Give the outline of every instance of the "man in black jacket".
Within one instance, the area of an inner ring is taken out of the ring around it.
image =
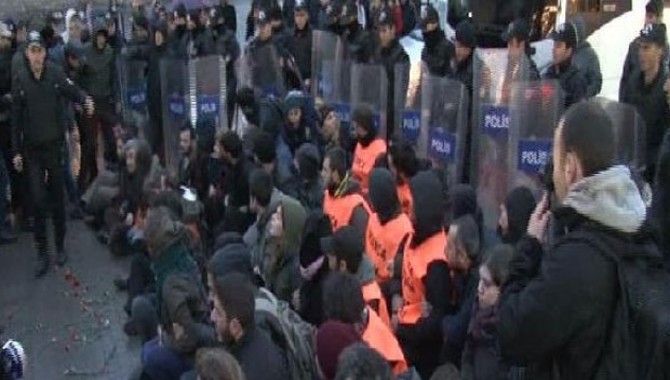
[[[646,124],[646,163],[645,180],[649,183],[653,182],[655,174],[655,168],[660,146],[665,132],[670,124],[670,108],[667,103],[663,87],[668,77],[668,70],[663,63],[663,59],[667,38],[665,24],[650,24],[641,31],[639,41],[638,58],[640,70],[632,74],[622,89],[620,101],[624,103],[634,105]]]
[[[358,20],[358,8],[354,0],[349,0],[344,3],[339,11],[339,25],[334,29],[339,29],[342,37],[346,44],[348,59],[354,63],[369,64],[374,51],[374,38],[368,30],[362,28]],[[339,10],[336,8],[335,13]]]
[[[400,43],[396,34],[395,25],[391,9],[385,8],[380,11],[377,20],[377,27],[379,43],[372,60],[374,64],[382,65],[385,69],[387,76],[388,82],[387,105],[394,105],[395,82],[409,77],[409,72],[410,64],[409,57]],[[394,132],[395,128],[394,112],[393,107],[389,106],[387,112],[387,120],[386,124],[387,136],[392,136]],[[403,71],[401,78],[396,78],[396,67],[401,67]],[[400,90],[405,93],[408,83],[402,83]]]
[[[598,104],[593,102],[582,102],[570,107],[556,129],[553,142],[554,182],[559,206],[550,212],[546,197],[538,205],[529,222],[528,233],[517,245],[515,256],[510,266],[510,274],[500,297],[498,331],[502,357],[514,364],[527,366],[529,375],[550,379],[559,373],[561,379],[592,379],[606,369],[603,364],[613,359],[606,348],[612,334],[609,328],[614,312],[619,287],[615,265],[598,248],[598,243],[620,238],[647,246],[654,243],[639,237],[647,210],[628,168],[615,165],[615,136],[610,118]],[[544,239],[549,219],[551,215],[563,233],[551,247],[551,251],[546,252],[541,243]]]
[[[431,75],[443,77],[450,75],[452,71],[451,66],[455,53],[453,45],[447,41],[445,34],[439,25],[439,15],[437,11],[433,6],[429,4],[426,9],[425,14],[422,20],[422,30],[424,45],[421,56],[422,61],[426,64]]]
[[[289,41],[289,51],[295,60],[296,65],[299,72],[305,83],[308,84],[311,77],[312,51],[312,29],[309,16],[307,0],[296,0],[294,10],[294,28],[293,33]]]
[[[68,259],[64,249],[65,227],[65,210],[63,201],[64,171],[62,150],[66,131],[65,114],[62,106],[64,98],[85,105],[88,113],[92,114],[94,109],[93,100],[86,96],[67,79],[60,69],[46,61],[46,52],[44,43],[38,32],[31,32],[26,50],[26,69],[18,71],[13,84],[12,135],[13,162],[17,171],[22,171],[25,163],[29,181],[31,196],[36,204],[34,235],[38,253],[38,263],[35,274],[39,278],[46,274],[50,262],[46,232],[46,213],[51,208],[54,220],[55,243],[57,254],[57,263],[63,266]],[[49,203],[49,194],[52,198]]]
[[[554,41],[553,50],[553,64],[548,70],[544,78],[550,80],[558,80],[565,96],[565,107],[567,108],[586,97],[587,85],[586,81],[580,71],[572,62],[574,53],[577,43],[577,34],[576,29],[572,23],[567,23],[559,25],[552,37]]]

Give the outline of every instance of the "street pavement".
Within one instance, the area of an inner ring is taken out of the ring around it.
[[[107,248],[96,240],[94,233],[80,221],[68,223],[66,246],[71,258],[65,268],[50,271],[45,278],[37,280],[33,278],[35,252],[31,233],[22,233],[17,244],[0,246],[0,277],[3,283],[0,289],[0,324],[6,328],[0,340],[13,339],[23,343],[27,358],[27,380],[88,379],[111,380],[125,380],[133,370],[139,366],[140,356],[140,343],[136,338],[127,338],[121,329],[126,317],[122,307],[125,300],[125,294],[116,293],[112,282],[114,277],[127,274],[129,265],[128,259],[113,259]]]

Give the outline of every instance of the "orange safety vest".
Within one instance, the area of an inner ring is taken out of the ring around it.
[[[421,317],[422,304],[425,298],[425,289],[423,280],[427,273],[429,264],[435,261],[441,261],[446,262],[446,258],[444,252],[447,242],[447,236],[443,231],[434,235],[417,247],[411,248],[411,241],[408,241],[404,254],[402,277],[402,291],[404,304],[400,310],[398,316],[399,323],[411,325],[415,324]]]
[[[361,185],[362,193],[367,195],[369,187],[369,176],[374,167],[376,161],[379,156],[386,153],[387,149],[386,142],[382,139],[378,139],[373,140],[365,149],[359,142],[356,146],[352,166],[352,175],[359,183]]]
[[[386,325],[390,327],[391,325],[391,320],[388,311],[388,306],[379,286],[376,281],[372,281],[372,282],[362,286],[362,291],[364,300],[367,304],[371,304],[377,302],[379,306],[379,316]]]
[[[366,203],[363,197],[357,193],[350,194],[338,197],[331,196],[327,189],[324,196],[324,213],[330,218],[333,231],[334,231],[350,223],[353,212],[358,205],[363,205],[367,209]]]
[[[410,215],[413,211],[413,200],[410,188],[408,183],[404,183],[397,186],[397,193],[402,209],[405,214]]]
[[[396,255],[404,238],[412,232],[413,228],[411,222],[406,214],[402,213],[399,216],[382,226],[376,213],[369,218],[366,236],[366,251],[375,268],[378,283],[386,282],[391,278],[391,274],[388,269],[388,265],[395,260]]]
[[[375,350],[390,363],[394,374],[398,375],[408,370],[407,363],[404,356],[397,339],[394,335],[389,326],[385,325],[382,320],[373,309],[367,306],[368,316],[368,322],[362,334],[362,340]]]

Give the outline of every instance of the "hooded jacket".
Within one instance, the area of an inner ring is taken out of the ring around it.
[[[250,248],[252,259],[252,267],[260,269],[265,257],[267,238],[268,238],[266,228],[270,219],[270,218],[282,200],[287,197],[287,196],[277,189],[275,188],[272,193],[270,202],[262,214],[258,216],[255,223],[248,228],[243,237],[244,243]]]
[[[116,62],[114,50],[108,44],[102,49],[98,49],[94,38],[85,50],[86,62],[83,69],[82,80],[83,88],[95,99],[99,101],[105,101],[116,100]],[[102,32],[98,30],[95,32]]]
[[[320,174],[321,158],[317,147],[312,144],[308,143],[302,145],[296,153],[296,160],[298,164],[298,170],[300,174],[301,184],[298,189],[297,198],[303,206],[308,210],[323,209],[324,186]]]
[[[511,191],[507,196],[504,203],[507,212],[508,224],[507,234],[499,231],[503,243],[514,245],[525,235],[530,217],[536,206],[535,198],[530,190],[525,187],[518,187]]]
[[[569,108],[571,105],[580,101],[586,97],[587,89],[588,84],[579,70],[573,63],[571,59],[557,65],[552,65],[544,76],[544,79],[553,80],[558,80],[565,96],[565,109]]]
[[[300,287],[299,254],[304,224],[307,216],[304,209],[299,202],[292,198],[286,197],[277,205],[282,207],[283,219],[283,233],[281,237],[269,237],[270,241],[267,246],[269,251],[265,254],[262,273],[267,288],[281,300],[290,302],[294,291]]]
[[[614,166],[597,174],[584,178],[571,186],[560,208],[554,211],[555,221],[564,233],[546,252],[538,241],[527,236],[516,246],[516,253],[510,266],[510,275],[501,293],[498,328],[499,340],[502,357],[514,364],[527,365],[529,372],[541,378],[552,379],[556,373],[563,379],[591,379],[598,372],[600,363],[612,358],[602,358],[601,353],[611,336],[608,328],[617,298],[618,280],[614,264],[584,239],[575,238],[575,233],[583,232],[595,240],[605,239],[601,234],[632,236],[640,231],[646,216],[645,206],[628,169],[621,166]],[[589,226],[600,226],[596,230]]]
[[[426,64],[431,75],[442,77],[445,77],[452,74],[451,65],[452,59],[454,59],[455,55],[454,47],[448,42],[444,33],[440,28],[439,28],[431,32],[423,32],[423,36],[425,44],[421,54],[421,60]]]
[[[573,20],[577,33],[578,45],[575,50],[573,57],[573,64],[579,69],[587,83],[586,98],[590,98],[598,95],[601,90],[603,81],[602,76],[599,58],[597,54],[591,45],[586,39],[585,24],[583,17],[579,16]]]

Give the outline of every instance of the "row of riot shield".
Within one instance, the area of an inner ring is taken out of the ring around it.
[[[176,173],[181,155],[180,150],[179,137],[180,131],[185,125],[189,125],[198,132],[201,128],[215,129],[228,129],[226,75],[225,61],[219,55],[199,58],[188,62],[176,59],[166,59],[160,62],[161,78],[161,100],[164,156],[166,168],[172,173]]]
[[[283,71],[283,63],[274,44],[269,43],[265,44],[253,44],[247,48],[238,63],[238,70],[239,86],[252,88],[258,97],[263,98],[274,97],[283,99],[287,93],[285,77]]]
[[[544,181],[546,167],[552,157],[552,148],[555,129],[558,125],[564,111],[564,94],[559,82],[546,80],[529,81],[530,65],[525,55],[516,59],[509,57],[506,49],[477,49],[474,57],[473,99],[471,133],[472,131],[471,177],[477,192],[479,204],[483,212],[485,227],[491,231],[495,231],[499,215],[499,209],[509,191],[518,186],[526,186],[539,199],[547,186]],[[629,166],[635,174],[644,172],[645,152],[645,127],[642,119],[633,106],[598,98],[590,101],[600,104],[612,120],[616,142],[617,163]]]

